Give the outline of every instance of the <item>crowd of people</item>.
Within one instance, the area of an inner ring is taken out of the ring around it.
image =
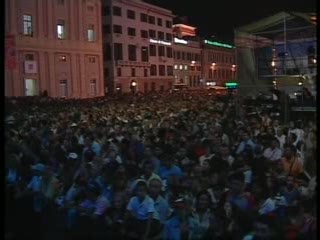
[[[55,99],[46,97],[6,98],[5,152],[6,174],[6,239],[126,239],[137,240],[238,239],[242,240],[257,239],[316,239],[316,178],[314,170],[316,166],[316,122],[302,121],[283,123],[263,109],[258,109],[257,115],[248,115],[244,110],[236,111],[236,100],[230,96],[220,98],[214,95],[201,92],[183,93],[172,93],[79,100],[71,99]],[[241,112],[240,118],[235,112]]]

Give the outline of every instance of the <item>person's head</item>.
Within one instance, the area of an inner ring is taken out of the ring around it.
[[[271,148],[274,149],[278,147],[279,147],[279,141],[276,139],[272,139],[271,144]]]
[[[113,204],[114,208],[118,209],[122,209],[125,205],[125,203],[124,194],[120,193],[116,193],[113,198]]]
[[[160,195],[162,187],[162,182],[158,179],[154,178],[156,179],[151,179],[149,183],[149,192],[151,196],[156,196]]]
[[[293,145],[286,145],[284,148],[284,155],[287,160],[290,160],[296,153],[296,147]]]
[[[153,152],[151,148],[152,147],[146,147],[144,151],[144,156],[147,158],[149,158],[153,156]]]
[[[278,127],[279,125],[279,119],[278,121],[277,119],[273,121],[273,125],[274,127]]]
[[[290,191],[291,190],[294,188],[295,178],[293,176],[289,175],[288,177],[287,175],[287,187]]]
[[[161,148],[159,147],[155,147],[154,152],[155,156],[160,157],[161,156],[163,152]]]
[[[178,216],[180,219],[184,219],[188,214],[189,212],[189,208],[188,203],[184,200],[186,199],[180,198],[175,200],[174,200],[172,204],[173,207],[175,212]]]
[[[229,153],[229,148],[226,144],[224,144],[222,145],[221,146],[220,150],[221,156],[228,156],[230,152]]]
[[[138,198],[142,200],[146,197],[148,189],[147,186],[146,182],[142,181],[140,181],[136,184],[135,189],[135,193]]]
[[[209,192],[204,191],[202,192],[200,192],[197,197],[196,202],[197,210],[203,211],[208,209],[210,207],[211,203],[211,198],[209,194],[207,193]]]
[[[185,148],[180,148],[178,152],[177,153],[177,157],[182,159],[186,157],[187,151]]]
[[[237,173],[231,176],[230,177],[229,181],[230,185],[230,189],[233,194],[240,194],[244,189],[244,176],[242,172],[238,173]]]
[[[165,155],[164,157],[163,155],[162,162],[163,160],[163,165],[168,168],[169,168],[173,165],[174,161],[173,156],[169,155]]]
[[[151,176],[153,172],[154,168],[152,162],[150,161],[148,161],[144,163],[143,168],[144,174],[147,176]]]
[[[243,130],[242,136],[242,140],[245,141],[249,140],[250,138],[249,132],[245,130],[244,132]]]

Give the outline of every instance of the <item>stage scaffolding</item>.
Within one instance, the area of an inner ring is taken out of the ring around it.
[[[316,15],[296,12],[282,12],[245,26],[235,29],[235,39],[237,67],[237,78],[239,82],[239,93],[246,95],[256,94],[258,92],[265,92],[273,88],[283,90],[289,94],[297,91],[302,87],[307,87],[314,96],[315,94],[317,58],[316,53]]]

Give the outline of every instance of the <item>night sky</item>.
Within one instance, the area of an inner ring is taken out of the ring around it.
[[[188,23],[198,28],[198,34],[201,36],[215,36],[216,40],[232,43],[233,41],[233,28],[252,23],[254,21],[277,13],[281,11],[316,12],[316,0],[231,0],[152,0],[143,0],[146,2],[172,10],[175,15],[188,17]]]

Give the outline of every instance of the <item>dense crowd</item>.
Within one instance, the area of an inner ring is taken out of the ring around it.
[[[316,162],[316,122],[302,121],[283,123],[263,109],[257,109],[257,115],[249,115],[242,109],[236,112],[236,99],[231,96],[220,97],[202,92],[174,93],[79,100],[54,99],[45,97],[6,99],[5,151],[6,173],[6,239],[158,239],[171,240],[204,239],[316,239],[316,179],[314,171]],[[235,114],[240,111],[240,117]]]

